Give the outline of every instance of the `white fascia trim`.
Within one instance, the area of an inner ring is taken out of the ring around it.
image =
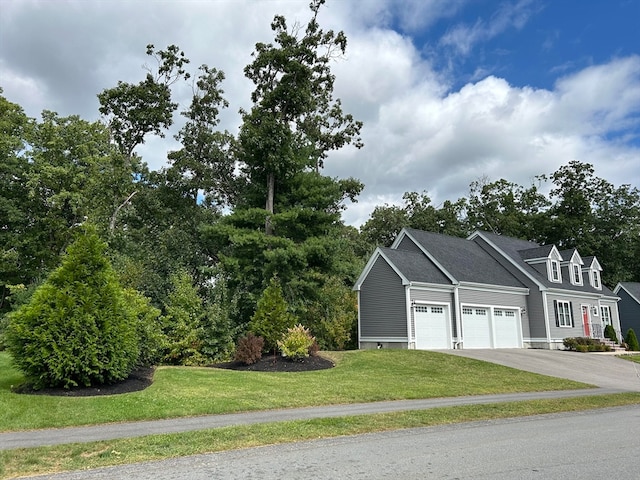
[[[441,272],[454,284],[458,283],[454,276],[449,273],[444,267],[444,266],[439,263],[436,258],[431,255],[410,233],[403,229],[394,243],[391,248],[396,248],[396,242],[399,240],[401,235],[409,237],[414,243],[423,253],[428,259],[432,261]]]
[[[640,304],[640,299],[639,299],[630,292],[620,283],[618,283],[613,291],[614,294],[618,294],[619,290],[621,289],[625,291],[633,300],[639,304]],[[615,297],[619,299],[620,301],[620,297]]]
[[[425,291],[450,292],[454,290],[455,285],[430,284],[417,282],[411,282],[409,286],[413,289]]]
[[[482,291],[494,293],[521,294],[529,295],[531,289],[524,287],[502,286],[498,286],[486,284],[482,284],[471,282],[460,282],[459,286],[461,289],[470,290]]]
[[[362,342],[396,342],[401,343],[406,342],[407,344],[410,340],[406,337],[361,337],[359,341]]]
[[[617,297],[612,297],[601,294],[590,292],[585,292],[570,290],[553,288],[551,287],[547,290],[549,294],[558,295],[566,297],[576,297],[592,299],[592,300],[597,301],[601,299],[610,299],[615,302],[620,299]]]
[[[370,272],[370,271],[378,258],[382,257],[387,263],[402,280],[402,285],[409,285],[410,283],[408,279],[404,276],[382,251],[378,246],[370,258],[358,279],[355,284],[352,290],[356,291],[360,290],[362,284]]]
[[[541,283],[520,265],[516,262],[508,255],[487,238],[480,232],[476,231],[468,239],[472,239],[479,235],[482,239],[486,242],[497,252],[504,258],[507,260],[522,273],[530,279],[533,283],[539,287],[540,291],[546,290],[546,286]]]

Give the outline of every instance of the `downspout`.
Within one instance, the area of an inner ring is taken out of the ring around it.
[[[411,327],[411,319],[412,309],[410,293],[411,289],[411,283],[405,286],[405,301],[406,307],[407,329],[407,338],[408,340],[407,345],[407,349],[415,349],[415,339],[413,339]],[[413,348],[411,347],[412,339],[414,340]]]
[[[362,349],[361,342],[361,307],[360,309],[361,301],[361,290],[359,287],[357,291],[358,301],[358,323],[357,327],[358,343],[358,349]]]
[[[545,324],[545,328],[548,348],[551,349],[551,340],[549,320],[549,314],[547,300],[547,290],[542,290],[543,308],[544,318]]]
[[[461,325],[460,309],[459,294],[459,281],[454,284],[454,311],[456,330],[456,336],[457,340],[454,344],[454,349],[460,349],[463,343]]]

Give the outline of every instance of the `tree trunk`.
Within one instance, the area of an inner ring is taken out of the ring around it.
[[[274,212],[274,201],[275,179],[275,175],[273,172],[269,172],[267,180],[267,193],[266,206],[265,208],[269,214],[265,220],[265,234],[269,236],[273,234],[273,228],[271,222],[271,216]]]

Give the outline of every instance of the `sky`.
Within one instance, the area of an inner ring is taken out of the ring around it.
[[[427,192],[434,206],[468,195],[470,182],[504,179],[527,187],[536,181],[535,176],[552,173],[572,160],[593,164],[597,175],[616,185],[640,185],[640,0],[328,0],[318,15],[321,28],[345,31],[348,41],[346,54],[330,66],[336,77],[334,96],[341,99],[344,110],[363,122],[364,149],[349,147],[330,154],[323,173],[337,178],[356,177],[366,186],[357,203],[348,205],[343,217],[346,224],[361,226],[379,204],[401,204],[403,192]],[[255,42],[273,42],[270,24],[275,14],[284,15],[289,25],[305,25],[309,18],[308,0],[75,0],[0,0],[0,85],[7,100],[20,104],[31,118],[45,109],[90,120],[99,120],[97,93],[122,81],[136,83],[144,79],[147,43],[161,50],[174,43],[186,53],[193,71],[202,63],[226,72],[222,87],[231,106],[221,116],[221,128],[237,134],[240,108],[250,108],[251,82],[244,77],[243,69],[250,61]],[[136,151],[154,170],[165,165],[167,152],[179,148],[169,133],[165,139],[151,138]],[[190,90],[186,87],[176,93],[182,109],[188,106]]]

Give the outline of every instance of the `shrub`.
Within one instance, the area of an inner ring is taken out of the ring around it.
[[[609,351],[610,347],[604,344],[598,340],[588,337],[568,337],[563,340],[564,345],[567,350],[582,352],[605,351]]]
[[[162,360],[162,349],[166,342],[166,338],[162,332],[158,319],[160,316],[160,310],[152,306],[149,299],[134,289],[124,289],[126,304],[131,310],[133,315],[136,320],[136,329],[138,338],[139,354],[137,365],[143,367],[156,365]]]
[[[277,343],[285,332],[296,323],[295,318],[289,311],[287,303],[284,298],[280,284],[277,278],[274,276],[258,301],[255,313],[251,319],[249,326],[249,330],[256,335],[264,338],[264,350],[276,352]]]
[[[315,342],[315,338],[310,334],[309,330],[300,324],[288,329],[281,340],[276,343],[285,357],[295,360],[301,359],[309,356],[310,350]]]
[[[234,359],[247,365],[250,365],[255,363],[261,359],[264,340],[262,337],[256,336],[253,333],[249,332],[246,336],[239,338],[236,349]]]
[[[106,244],[100,240],[94,228],[84,226],[73,243],[69,246],[60,266],[52,272],[42,285],[38,287],[28,302],[10,314],[7,335],[8,348],[16,364],[34,388],[88,386],[110,383],[126,378],[135,367],[139,354],[138,339],[135,316],[127,304],[125,294],[109,262],[105,256]]]
[[[604,331],[604,337],[607,338],[616,343],[618,343],[618,341],[616,333],[612,325],[606,325]]]
[[[630,328],[627,332],[625,338],[625,342],[627,343],[628,347],[627,349],[631,351],[640,351],[640,346],[636,335],[634,330]]]
[[[172,287],[164,303],[164,314],[161,319],[164,333],[166,337],[166,342],[164,350],[164,362],[175,365],[197,365],[206,363],[201,351],[203,341],[202,337],[201,324],[205,312],[202,299],[200,298],[196,289],[193,285],[192,278],[186,271],[179,271],[171,275],[170,279]]]

